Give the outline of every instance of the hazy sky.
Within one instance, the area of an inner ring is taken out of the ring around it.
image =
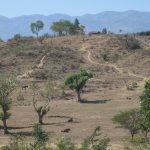
[[[118,11],[131,10],[150,11],[150,0],[0,0],[1,4],[0,5],[0,15],[11,17],[25,15],[36,14],[40,14],[47,15],[55,13],[64,13],[66,14],[75,16],[76,15],[82,15],[88,13],[98,13],[104,11],[114,11],[112,10]]]

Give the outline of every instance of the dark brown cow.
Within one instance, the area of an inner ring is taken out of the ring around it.
[[[22,88],[22,90],[25,89],[25,91],[28,87],[28,85],[23,85]]]

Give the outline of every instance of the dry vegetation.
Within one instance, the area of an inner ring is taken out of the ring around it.
[[[86,85],[83,91],[82,98],[87,100],[90,102],[85,104],[80,104],[76,102],[74,93],[66,88],[63,97],[60,92],[58,97],[50,103],[50,111],[45,119],[46,125],[43,126],[46,131],[51,134],[54,139],[60,135],[69,137],[78,143],[90,134],[97,126],[101,126],[103,134],[108,136],[111,140],[111,146],[113,150],[123,150],[125,141],[130,138],[129,132],[113,124],[112,119],[114,115],[121,111],[139,107],[139,96],[143,90],[144,80],[145,79],[150,76],[150,37],[137,36],[140,45],[140,49],[133,50],[126,47],[126,36],[108,35],[101,35],[99,36],[76,36],[56,37],[44,39],[42,43],[32,38],[24,38],[11,40],[6,43],[0,43],[0,73],[7,75],[13,74],[19,77],[30,70],[33,70],[25,77],[21,77],[21,81],[19,86],[13,94],[13,101],[12,116],[8,121],[8,125],[11,133],[17,133],[19,132],[31,138],[32,125],[37,122],[37,118],[32,106],[31,99],[32,93],[29,88],[22,90],[21,85],[29,85],[31,81],[33,82],[37,82],[42,89],[46,80],[54,80],[58,85],[62,85],[64,83],[64,79],[71,73],[75,72],[81,68],[86,68],[94,73],[94,77]],[[4,136],[1,129],[0,132],[0,145],[5,145],[9,140],[10,136]],[[137,87],[132,89],[128,88],[135,82],[137,83]],[[67,128],[72,130],[68,133],[62,133],[61,131]],[[44,56],[45,56],[42,67],[37,67]],[[73,122],[69,123],[68,119],[73,118]],[[21,97],[16,98],[19,92]]]

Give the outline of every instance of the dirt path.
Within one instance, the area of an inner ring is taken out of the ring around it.
[[[118,68],[117,65],[108,63],[106,64],[102,64],[93,60],[92,59],[91,53],[89,49],[90,48],[90,44],[83,44],[80,50],[80,51],[84,51],[88,53],[87,58],[87,59],[91,64],[104,66],[108,66],[113,68],[121,74],[124,74],[124,70],[122,68]],[[130,76],[142,79],[142,80],[146,80],[146,77],[145,77],[141,75],[135,74],[129,71],[126,73]]]
[[[17,76],[17,79],[22,79],[29,78],[31,74],[32,75],[37,69],[42,69],[44,65],[44,61],[46,57],[46,56],[48,54],[44,55],[40,61],[40,62],[37,66],[36,64],[36,68],[28,70],[24,73],[21,75]]]

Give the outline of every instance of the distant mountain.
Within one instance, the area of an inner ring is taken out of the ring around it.
[[[130,10],[130,11],[121,12],[109,11],[104,12],[97,14],[88,14],[81,16],[75,16],[73,17],[68,15],[62,14],[55,14],[47,16],[41,15],[36,15],[22,16],[13,18],[9,18],[2,16],[0,16],[0,37],[5,40],[15,36],[13,35],[18,33],[22,35],[27,36],[32,35],[31,31],[30,30],[30,24],[35,21],[40,20],[44,21],[45,26],[43,31],[41,31],[41,34],[46,33],[52,33],[52,31],[50,31],[50,27],[52,23],[52,22],[57,21],[61,19],[66,19],[72,21],[76,18],[78,18],[81,23],[82,24],[86,26],[86,32],[100,30],[105,27],[109,30],[116,33],[121,29],[124,33],[131,32],[138,32],[143,31],[150,30],[150,12],[142,12]]]

